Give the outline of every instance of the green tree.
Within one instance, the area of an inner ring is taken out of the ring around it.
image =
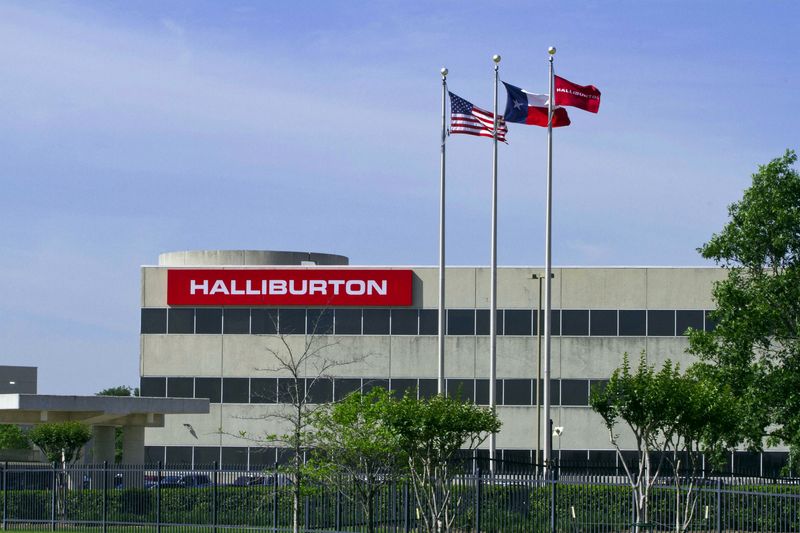
[[[502,425],[494,411],[452,398],[437,395],[430,399],[417,399],[415,394],[406,394],[402,399],[392,404],[386,421],[392,432],[398,436],[400,448],[405,456],[417,506],[420,510],[423,527],[429,533],[450,532],[460,504],[460,495],[453,499],[453,478],[459,472],[452,462],[459,450],[474,450],[492,433],[497,433]]]
[[[738,429],[744,434],[751,449],[760,450],[764,443],[789,445],[795,462],[800,456],[800,314],[800,175],[794,167],[798,156],[789,149],[783,156],[759,167],[742,199],[729,207],[729,222],[697,251],[729,271],[727,278],[715,284],[712,294],[717,307],[711,316],[717,325],[712,332],[693,331],[690,335],[690,351],[703,360],[708,375],[730,388],[743,408]]]
[[[73,421],[58,423],[48,423],[35,426],[28,434],[29,438],[44,454],[49,461],[60,463],[64,466],[78,460],[81,449],[92,438],[91,430],[86,425]]]
[[[30,449],[31,446],[28,438],[24,431],[19,426],[11,424],[2,424],[0,427],[0,449]]]
[[[307,466],[309,476],[319,478],[337,487],[343,496],[357,501],[364,513],[368,533],[374,533],[374,501],[381,488],[396,478],[403,463],[399,437],[387,423],[388,416],[396,402],[390,392],[381,388],[374,388],[367,394],[356,392],[349,395],[339,403],[325,405],[311,414],[310,422],[314,429],[314,450]]]
[[[710,459],[721,457],[739,442],[740,437],[737,431],[737,405],[729,389],[707,379],[701,368],[692,368],[685,375],[668,359],[658,372],[653,365],[648,365],[643,351],[636,371],[632,370],[628,354],[624,355],[622,366],[614,371],[606,387],[593,389],[589,404],[603,419],[636,499],[637,530],[649,522],[649,507],[651,490],[664,470],[665,465],[669,465],[676,490],[676,531],[682,531],[689,527],[697,502],[696,482],[701,472],[703,454]],[[633,435],[637,452],[636,460],[626,460],[621,451],[619,425],[627,426]],[[681,489],[686,494],[682,502],[680,495]]]
[[[110,387],[99,391],[96,395],[101,396],[105,396],[128,397],[132,396],[139,397],[139,389],[130,387],[125,385]]]

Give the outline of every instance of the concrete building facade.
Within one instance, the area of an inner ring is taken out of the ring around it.
[[[437,267],[368,267],[411,272],[410,305],[375,306],[299,305],[169,305],[170,271],[190,269],[215,271],[261,269],[357,271],[365,267],[350,267],[346,257],[320,254],[236,251],[162,253],[158,266],[142,266],[140,375],[142,396],[209,398],[211,406],[209,415],[166,415],[164,427],[144,430],[148,459],[153,461],[263,465],[282,460],[282,450],[264,447],[237,436],[242,432],[258,436],[282,429],[266,416],[280,407],[280,391],[287,372],[275,371],[270,350],[281,350],[281,337],[299,351],[311,336],[326,344],[325,357],[351,363],[332,369],[330,379],[317,384],[313,395],[319,402],[339,399],[351,391],[379,385],[400,393],[413,388],[422,396],[437,393]],[[668,358],[685,367],[693,361],[687,353],[687,328],[713,329],[711,285],[726,275],[722,269],[641,267],[607,268],[555,268],[553,282],[552,397],[554,425],[564,428],[562,435],[553,439],[554,456],[564,461],[609,465],[617,460],[600,417],[587,406],[591,386],[602,386],[627,352],[635,361],[643,351],[649,362],[659,365]],[[511,267],[498,269],[497,406],[504,425],[496,440],[499,453],[507,460],[533,461],[537,444],[536,379],[537,375],[540,287],[541,268]],[[488,404],[489,343],[489,269],[484,267],[452,267],[446,273],[446,390],[481,404]],[[736,452],[730,467],[765,472],[784,459],[780,453],[750,454]]]

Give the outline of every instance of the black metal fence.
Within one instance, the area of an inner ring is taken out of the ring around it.
[[[2,525],[4,529],[151,531],[291,531],[294,486],[289,476],[275,469],[253,470],[214,466],[190,469],[160,465],[74,465],[62,470],[58,466],[7,464],[2,465]],[[607,532],[633,531],[637,520],[633,492],[626,480],[618,475],[562,474],[543,475],[533,466],[498,463],[494,472],[475,469],[456,476],[450,485],[453,522],[451,532]],[[691,492],[686,485],[677,489],[667,477],[652,488],[647,524],[639,520],[639,531],[800,532],[800,482],[792,479],[728,478],[695,479]],[[355,490],[358,479],[343,479],[337,484],[310,483],[301,491],[300,530],[316,532],[353,532],[366,530],[366,515]],[[378,533],[422,532],[423,521],[407,479],[387,479],[377,492],[373,507],[373,523]]]

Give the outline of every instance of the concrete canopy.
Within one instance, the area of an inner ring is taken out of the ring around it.
[[[115,453],[115,427],[123,427],[123,461],[130,464],[142,464],[144,460],[144,427],[164,427],[164,414],[207,414],[209,410],[209,399],[201,399],[95,396],[69,396],[26,394],[0,394],[0,424],[14,424],[31,425],[71,421],[77,421],[92,427],[93,438],[88,447],[92,451],[84,457],[98,463],[105,461],[113,462]]]
[[[209,410],[209,401],[205,399],[122,397],[106,396],[74,396],[15,394],[0,394],[0,423],[9,424],[37,424],[51,422],[79,421],[88,425],[121,426],[164,427],[164,414],[207,414]]]

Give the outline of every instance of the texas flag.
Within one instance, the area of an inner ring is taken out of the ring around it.
[[[506,122],[513,122],[548,127],[548,96],[542,94],[530,93],[510,84],[503,82],[507,92],[507,103],[504,116]],[[566,109],[556,106],[553,110],[553,128],[571,125]]]

